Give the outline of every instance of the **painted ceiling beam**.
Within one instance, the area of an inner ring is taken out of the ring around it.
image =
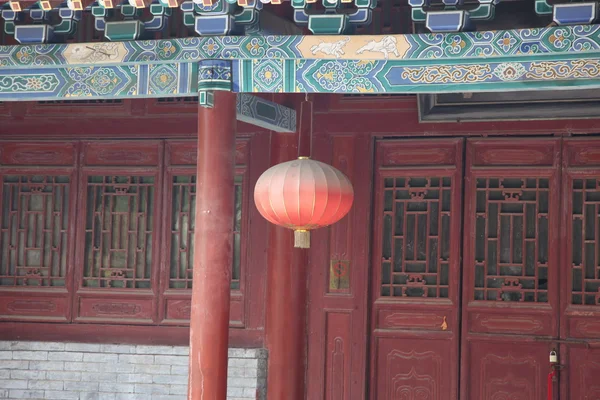
[[[198,95],[199,64],[206,60],[220,60],[228,64],[229,90],[241,93],[427,93],[573,89],[600,87],[600,25],[595,25],[572,26],[488,32],[373,36],[277,36],[201,37],[153,41],[0,47],[0,101],[94,98],[174,97]]]

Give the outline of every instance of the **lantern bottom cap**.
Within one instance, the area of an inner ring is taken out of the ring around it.
[[[310,248],[310,231],[306,230],[295,230],[294,233],[294,247],[298,248],[302,248],[305,249]]]

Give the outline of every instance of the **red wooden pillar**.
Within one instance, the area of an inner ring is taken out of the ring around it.
[[[266,343],[268,351],[268,370],[267,399],[304,400],[305,394],[306,332],[306,301],[307,295],[306,262],[306,250],[295,249],[293,231],[270,224],[268,257],[266,308]],[[272,164],[288,161],[298,156],[298,139],[296,135],[273,133]]]
[[[214,95],[214,107],[211,109],[200,107],[198,114],[198,143],[194,253],[193,287],[190,326],[190,359],[188,400],[226,400],[227,387],[228,340],[229,322],[231,269],[232,265],[234,197],[234,165],[236,118],[236,93],[216,91]]]

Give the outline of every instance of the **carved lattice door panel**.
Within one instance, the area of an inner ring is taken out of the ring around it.
[[[389,141],[377,143],[376,154],[374,239],[372,269],[372,290],[371,399],[386,400],[415,399],[456,399],[458,394],[459,273],[460,251],[462,160],[462,139],[449,140]]]
[[[73,143],[50,144],[29,144],[5,142],[0,145],[0,319],[7,320],[45,321],[64,322],[71,319],[70,295],[72,280],[70,274],[72,262],[73,239],[71,233],[74,220],[74,207],[76,190],[75,173],[76,147]]]
[[[600,342],[600,139],[568,139],[563,143],[563,199],[564,209],[560,242],[562,251],[561,285],[561,338],[565,341],[560,347],[560,362],[567,365],[567,370],[561,374],[562,398],[575,399],[600,399],[600,349],[598,349]]]
[[[149,141],[110,143],[90,142],[83,145],[83,164],[80,182],[79,208],[81,212],[79,220],[78,235],[86,240],[78,240],[77,261],[81,266],[76,277],[78,284],[76,317],[78,321],[90,321],[157,322],[157,307],[155,293],[158,289],[158,235],[160,220],[160,169],[162,154],[162,143]]]
[[[539,337],[556,337],[558,333],[559,204],[560,140],[550,139],[513,139],[509,140],[471,140],[467,142],[465,186],[465,211],[463,269],[463,333],[461,369],[462,399],[545,399],[549,344],[538,341]]]

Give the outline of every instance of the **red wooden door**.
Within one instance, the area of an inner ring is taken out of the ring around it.
[[[561,315],[560,330],[561,342],[552,344],[558,349],[560,344],[560,361],[566,368],[560,369],[561,383],[561,399],[578,399],[593,400],[600,399],[600,210],[600,139],[566,139],[563,146],[563,226],[561,238],[562,261],[561,276]]]
[[[379,400],[456,399],[458,394],[458,350],[459,318],[461,197],[463,140],[459,139],[442,140],[407,140],[378,142],[376,148],[374,243],[372,254],[371,365],[371,383],[370,398]]]
[[[543,339],[557,338],[559,322],[559,277],[560,145],[560,139],[496,139],[492,140],[468,140],[466,149],[465,202],[461,379],[461,400],[489,399],[534,400],[547,398],[546,380],[549,370],[549,352],[552,345]]]

